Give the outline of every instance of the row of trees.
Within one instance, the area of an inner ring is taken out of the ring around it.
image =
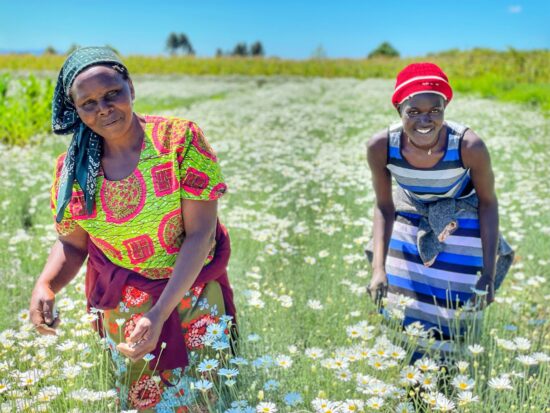
[[[176,55],[180,50],[183,54],[190,55],[194,55],[195,51],[188,37],[183,33],[177,33],[171,32],[166,41],[166,48],[171,55]],[[249,46],[245,42],[239,43],[232,50],[224,52],[220,47],[216,51],[216,57],[227,56],[263,56],[265,52],[261,42],[257,41]]]
[[[232,51],[223,51],[220,47],[216,51],[216,57],[229,56],[238,56],[243,57],[247,56],[260,57],[265,55],[264,47],[260,41],[256,41],[249,46],[243,42],[236,44]],[[183,33],[170,33],[166,41],[166,48],[171,55],[176,55],[180,50],[183,54],[190,55],[194,55],[195,51],[188,37]],[[388,42],[384,42],[368,54],[368,58],[379,57],[400,57],[399,52]],[[328,56],[322,45],[319,45],[313,52],[311,57],[315,59],[323,59]],[[59,54],[51,45],[44,50],[44,54]],[[76,44],[72,44],[65,54],[69,54],[80,46]],[[108,45],[112,49],[118,53],[116,49]]]
[[[220,47],[216,51],[216,57],[229,56],[248,56],[259,57],[264,56],[265,52],[263,46],[261,42],[257,41],[249,46],[244,42],[236,44],[232,51],[228,51],[224,52]]]

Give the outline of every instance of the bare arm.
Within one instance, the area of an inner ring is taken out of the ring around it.
[[[159,316],[160,321],[164,322],[186,293],[191,288],[203,266],[215,238],[217,215],[217,201],[204,201],[182,200],[182,207],[186,236],[178,255],[172,276],[156,304],[149,312]]]
[[[496,258],[499,229],[498,203],[494,187],[494,175],[492,170],[490,156],[486,146],[480,138],[472,131],[468,130],[463,139],[461,147],[461,152],[464,165],[466,168],[470,168],[471,178],[479,200],[479,208],[478,212],[480,228],[480,232],[483,254],[483,273],[477,285],[478,289],[487,289],[488,293],[487,298],[487,303],[494,301],[494,283]]]
[[[367,146],[367,159],[371,171],[372,183],[376,198],[374,207],[373,228],[373,275],[369,289],[374,300],[376,297],[376,290],[381,288],[384,289],[387,287],[387,278],[385,270],[385,262],[394,221],[395,217],[395,208],[393,203],[391,181],[391,176],[386,167],[387,157],[387,132],[384,131],[374,135],[369,142]]]
[[[182,200],[182,208],[186,237],[180,249],[172,275],[159,299],[152,309],[139,320],[127,343],[120,343],[117,348],[135,362],[140,359],[146,354],[154,350],[157,345],[163,325],[186,292],[191,289],[202,268],[215,238],[217,218],[217,201],[204,201]]]
[[[59,237],[54,244],[41,274],[37,280],[31,297],[30,308],[30,315],[31,321],[36,327],[38,332],[45,334],[53,334],[52,330],[44,327],[45,324],[54,328],[59,324],[59,319],[54,319],[53,314],[53,308],[55,300],[55,295],[73,279],[82,265],[87,255],[87,249],[88,235],[79,225],[71,234]]]

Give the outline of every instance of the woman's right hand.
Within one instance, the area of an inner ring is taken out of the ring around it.
[[[387,295],[388,285],[387,276],[386,272],[384,268],[373,269],[373,274],[369,285],[367,289],[372,299],[377,306],[379,306],[381,299]]]
[[[56,329],[60,323],[59,317],[54,313],[55,295],[54,291],[48,286],[42,283],[37,283],[31,295],[30,308],[30,319],[37,332],[44,335],[56,335]]]

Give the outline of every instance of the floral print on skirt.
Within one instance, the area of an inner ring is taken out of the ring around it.
[[[156,365],[154,358],[151,364],[145,360],[133,363],[116,349],[117,344],[123,342],[130,336],[138,321],[152,306],[151,296],[131,286],[124,287],[120,303],[116,309],[106,310],[103,315],[103,328],[115,367],[115,384],[120,396],[120,410],[133,409],[145,412],[179,413],[193,411],[192,405],[197,405],[189,385],[202,377],[195,369],[200,360],[213,355],[212,345],[217,348],[229,352],[229,325],[231,318],[225,314],[225,308],[221,288],[216,280],[193,288],[184,295],[177,308],[181,323],[181,333],[188,351],[189,365],[183,372],[181,368],[166,371],[151,370],[150,364]],[[216,336],[212,337],[211,331],[216,331]]]

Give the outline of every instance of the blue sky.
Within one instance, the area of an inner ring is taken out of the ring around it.
[[[0,27],[0,51],[40,50],[49,45],[64,52],[73,42],[80,45],[97,45],[110,44],[124,54],[165,54],[165,41],[170,32],[185,32],[199,56],[212,56],[218,47],[229,51],[238,42],[251,43],[259,39],[263,44],[267,55],[298,59],[310,57],[314,49],[322,45],[328,57],[362,58],[383,41],[389,41],[404,56],[416,56],[452,48],[468,49],[475,47],[531,49],[550,47],[550,0],[529,0],[507,1],[489,0],[435,1],[427,0],[407,1],[295,0],[261,1],[238,0],[230,1],[214,0],[188,1],[98,0],[88,1],[0,0],[0,11],[3,17]]]

